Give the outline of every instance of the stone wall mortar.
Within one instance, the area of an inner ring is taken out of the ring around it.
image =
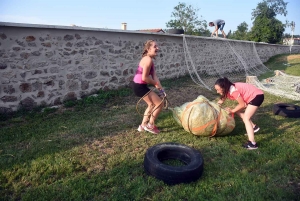
[[[24,107],[30,109],[39,105],[58,105],[67,100],[75,100],[89,95],[95,93],[99,90],[117,89],[128,85],[132,79],[134,75],[143,50],[143,43],[149,39],[157,40],[160,50],[155,62],[155,68],[160,79],[165,79],[183,76],[188,73],[186,67],[182,36],[178,35],[144,33],[132,31],[108,30],[103,29],[81,28],[73,28],[65,27],[4,23],[0,23],[0,113],[15,111],[20,107]],[[289,47],[285,46],[264,44],[257,44],[256,48],[259,56],[263,62],[275,54],[289,53]],[[198,37],[202,40],[206,40],[207,44],[212,41],[202,37]],[[299,53],[300,48],[293,48],[293,51]],[[213,56],[213,50],[209,50],[212,52],[211,57]],[[217,39],[213,41],[218,43]],[[241,43],[244,41],[237,41]]]

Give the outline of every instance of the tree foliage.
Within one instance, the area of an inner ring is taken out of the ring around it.
[[[282,22],[275,18],[277,14],[280,14],[286,16],[287,12],[286,7],[287,3],[286,3],[282,0],[263,0],[263,2],[258,3],[258,4],[255,10],[254,8],[252,14],[252,19],[254,19],[253,26],[250,33],[249,38],[249,39],[257,42],[278,43],[282,41],[283,33],[285,29],[285,24],[282,23]]]
[[[210,33],[208,29],[207,28],[207,22],[204,20],[198,20],[198,17],[197,12],[200,10],[194,8],[190,5],[184,4],[186,3],[180,3],[180,1],[178,5],[174,7],[174,11],[172,12],[171,17],[175,19],[173,19],[166,23],[166,27],[170,28],[179,29],[183,29],[185,33],[185,34],[192,35],[209,35]]]
[[[248,24],[245,22],[242,23],[237,27],[237,31],[233,32],[233,33],[230,37],[231,39],[242,40],[248,40]]]
[[[274,17],[277,15],[282,15],[286,16],[287,14],[286,5],[287,7],[288,2],[284,2],[284,0],[263,0],[263,2],[260,2],[256,8],[257,9],[253,9],[252,16],[252,20],[259,16],[266,15],[264,16],[270,17]]]
[[[271,19],[263,17],[262,18],[258,17],[257,17],[255,21],[254,25],[251,31],[251,39],[257,42],[262,42],[273,43],[273,44],[281,42],[283,35],[284,29],[285,31],[284,26],[281,21],[280,21],[275,18],[271,18]]]
[[[227,37],[228,39],[232,39],[232,31],[230,29],[228,33],[227,32]]]

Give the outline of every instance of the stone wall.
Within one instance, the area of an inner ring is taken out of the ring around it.
[[[55,26],[22,24],[8,23],[0,23],[0,113],[15,111],[21,107],[29,109],[39,105],[58,105],[67,100],[75,100],[94,93],[101,89],[105,90],[110,89],[115,89],[128,85],[134,75],[143,50],[143,44],[147,39],[152,39],[156,40],[161,51],[155,61],[155,65],[158,76],[162,79],[177,77],[187,74],[183,46],[182,36],[166,34],[146,33],[132,31],[114,30],[90,28]],[[278,54],[289,53],[288,46],[261,44],[256,43],[256,48],[259,56],[263,62],[272,56]],[[202,40],[206,40],[207,44],[211,42],[211,38],[198,37]],[[210,57],[215,56],[212,48]],[[299,53],[299,47],[292,50]],[[214,39],[214,43],[217,41],[221,39]],[[240,44],[244,41],[238,41]]]

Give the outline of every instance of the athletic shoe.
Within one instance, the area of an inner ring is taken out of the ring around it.
[[[259,131],[260,129],[256,124],[253,128],[254,132],[255,133]],[[246,132],[245,135],[248,135]]]
[[[256,124],[253,129],[254,129],[254,133],[258,132],[260,129]]]
[[[149,124],[148,125],[144,127],[144,131],[145,130],[154,134],[158,134],[160,132],[156,126],[153,126]]]
[[[141,132],[145,131],[143,126],[141,125],[140,124],[137,130],[140,132]]]
[[[242,145],[242,146],[247,149],[249,150],[253,150],[258,148],[257,144],[253,145],[251,141],[246,141],[248,142]]]

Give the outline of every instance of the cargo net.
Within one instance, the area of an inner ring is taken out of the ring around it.
[[[214,89],[214,84],[217,79],[221,77],[226,77],[233,82],[244,81],[254,84],[259,88],[269,93],[294,100],[300,100],[300,76],[290,76],[281,71],[276,71],[274,76],[266,79],[260,80],[257,79],[258,76],[271,71],[262,62],[259,57],[254,43],[248,42],[243,43],[235,41],[231,41],[224,39],[212,39],[211,42],[207,43],[208,38],[204,39],[200,37],[187,36],[183,35],[183,45],[186,63],[190,76],[195,83],[210,90]]]
[[[260,81],[256,78],[258,77],[253,77],[252,81],[250,81],[261,89],[277,96],[287,98],[294,100],[300,100],[300,77],[298,76],[293,76],[286,74],[281,71],[277,70],[273,73],[276,74],[272,77],[267,78]]]
[[[254,43],[248,42],[243,43],[231,41],[224,39],[212,39],[211,42],[207,43],[208,38],[204,39],[199,37],[187,36],[183,35],[183,45],[186,63],[189,73],[193,81],[197,84],[210,90],[214,89],[214,84],[217,79],[221,77],[226,77],[233,82],[244,81],[247,76],[258,76],[270,70],[262,63],[257,53]]]

